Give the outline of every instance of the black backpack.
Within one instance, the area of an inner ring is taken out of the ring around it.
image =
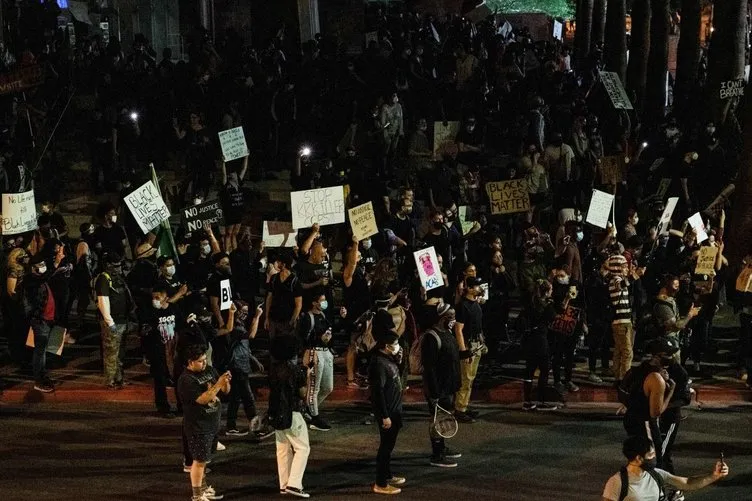
[[[620,383],[617,389],[618,399],[620,403],[628,407],[632,402],[633,397],[641,392],[645,379],[648,374],[659,371],[655,368],[642,363],[642,365],[635,367],[629,369]]]
[[[621,489],[619,499],[619,501],[624,501],[628,494],[629,488],[629,480],[626,465],[620,469]],[[664,480],[653,468],[645,470],[653,479],[657,484],[659,488],[659,501],[666,501]]]

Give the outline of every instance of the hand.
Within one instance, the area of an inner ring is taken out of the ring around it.
[[[269,331],[270,331],[270,320],[267,315],[267,317],[264,322],[264,330]]]
[[[473,221],[472,231],[479,231],[481,228],[480,222],[476,221],[474,223]]]
[[[178,244],[177,249],[180,255],[182,255],[186,253],[188,249],[188,244],[182,243],[180,244]]]
[[[319,285],[323,286],[327,286],[329,281],[328,277],[322,277],[318,282]]]
[[[314,223],[311,228],[312,228],[313,233],[317,235],[320,233],[320,226],[318,223]]]
[[[693,318],[697,316],[700,312],[701,311],[701,307],[697,306],[692,306],[692,307],[689,312],[688,316],[691,318]]]
[[[660,372],[660,374],[666,383],[667,383],[671,380],[670,379],[669,375],[666,369],[662,369]]]
[[[225,386],[229,383],[232,378],[231,374],[228,370],[220,376],[218,380],[218,384],[224,387]]]
[[[237,308],[234,302],[231,302],[229,310],[231,313],[235,313],[237,310]]]
[[[259,253],[263,253],[265,249],[265,242],[262,240],[259,245],[258,251]]]
[[[384,418],[382,421],[382,428],[386,430],[390,429],[392,425],[392,422],[390,418]]]
[[[729,469],[727,465],[722,461],[718,461],[715,466],[714,472],[713,473],[713,477],[717,480],[726,477],[729,473]]]
[[[263,309],[262,306],[258,305],[256,309],[255,316],[256,318],[260,318],[261,317],[263,313]]]
[[[288,325],[293,328],[294,328],[298,325],[297,324],[298,319],[296,318],[294,318],[290,320]]]
[[[188,288],[187,284],[183,284],[180,288],[178,292],[178,295],[182,296],[187,294],[188,292]]]
[[[341,318],[346,318],[347,316],[347,309],[343,306],[342,308],[341,306],[339,313]]]
[[[352,235],[352,242],[356,244],[359,244],[359,240],[356,235]]]
[[[469,364],[468,365],[472,364],[474,358],[475,357],[471,356],[466,359],[465,358],[465,363]]]

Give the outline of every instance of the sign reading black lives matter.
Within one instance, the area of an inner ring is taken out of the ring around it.
[[[187,232],[197,231],[215,224],[223,224],[223,211],[219,200],[212,200],[184,209],[183,210],[183,223]]]
[[[600,78],[609,97],[615,109],[632,110],[633,106],[621,82],[617,73],[601,71],[600,73]]]
[[[158,226],[164,221],[168,220],[170,216],[169,211],[152,181],[148,181],[125,197],[125,202],[135,219],[143,233],[145,234]]]
[[[720,94],[720,99],[722,100],[729,99],[733,97],[743,97],[744,93],[744,89],[745,83],[743,79],[739,79],[737,80],[733,80],[721,83]]]

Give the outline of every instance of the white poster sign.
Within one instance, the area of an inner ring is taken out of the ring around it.
[[[225,162],[229,162],[244,157],[248,155],[248,149],[242,126],[218,132],[222,152]]]
[[[618,76],[615,72],[610,72],[600,71],[600,77],[602,82],[615,109],[633,110],[632,104]]]
[[[232,302],[232,294],[230,280],[226,279],[220,282],[220,310],[224,311],[230,309]]]
[[[554,20],[553,33],[553,37],[558,40],[563,40],[563,25],[560,21]]]
[[[586,222],[595,226],[605,229],[609,221],[611,214],[612,205],[614,201],[614,195],[597,190],[593,190],[593,194],[590,203],[587,215]]]
[[[292,223],[288,222],[268,221],[264,221],[263,224],[262,238],[266,247],[294,247],[296,244],[296,239],[297,231],[293,230]]]
[[[443,279],[434,247],[431,247],[414,252],[414,256],[422,287],[427,291],[440,287],[445,285]]]
[[[21,193],[2,194],[2,235],[11,235],[23,233],[35,230],[37,227],[37,217],[34,194],[33,190]]]
[[[671,220],[679,199],[678,197],[670,197],[667,202],[659,222],[658,234],[660,235],[665,233],[668,231],[668,227]]]
[[[316,223],[321,226],[328,225],[340,224],[345,222],[345,213],[344,190],[342,186],[299,191],[290,193],[292,213],[292,223],[294,229],[307,228]]]
[[[691,228],[695,230],[696,234],[697,243],[700,244],[709,238],[706,232],[706,228],[701,215],[699,212],[691,216],[688,220]]]
[[[152,181],[148,181],[125,197],[125,202],[130,211],[144,234],[159,226],[162,222],[169,219],[170,213],[159,193]]]

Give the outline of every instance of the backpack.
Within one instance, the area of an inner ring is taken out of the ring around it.
[[[427,330],[415,336],[415,338],[410,348],[409,357],[410,375],[423,375],[422,352],[422,343],[425,336],[430,333],[436,340],[440,351],[442,345],[440,336],[432,329],[427,329]]]
[[[629,483],[628,474],[626,466],[624,466],[620,469],[621,489],[619,499],[619,501],[624,501],[628,495],[629,487]],[[666,501],[664,479],[653,469],[645,470],[653,479],[657,484],[659,488],[659,501]]]
[[[632,398],[639,393],[648,374],[657,370],[651,370],[650,372],[646,372],[643,365],[629,369],[620,383],[617,389],[618,399],[620,403],[628,407],[632,402]]]
[[[302,333],[304,332],[299,332],[299,336],[306,346],[310,343],[312,334],[313,334],[315,325],[315,321],[314,314],[310,311],[306,313],[309,318],[310,322],[310,326],[306,333]],[[304,314],[301,314],[301,319],[302,319]],[[303,325],[300,322],[299,325]]]

